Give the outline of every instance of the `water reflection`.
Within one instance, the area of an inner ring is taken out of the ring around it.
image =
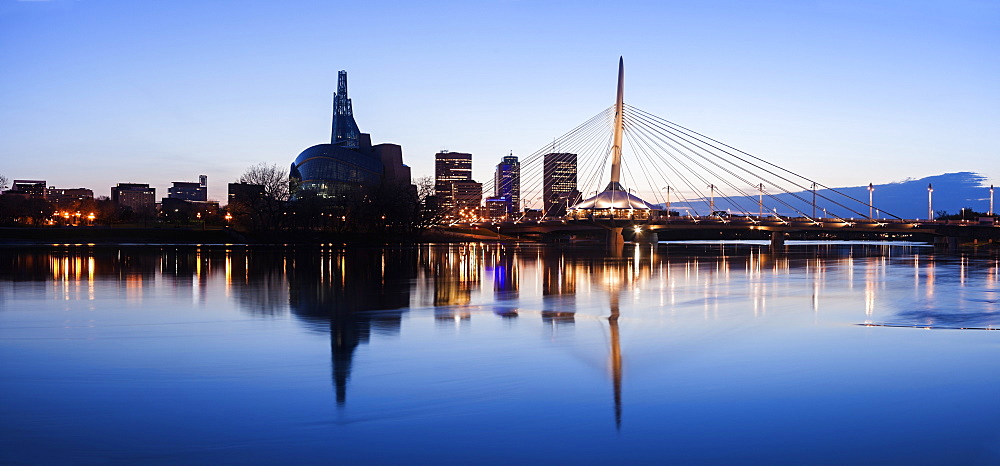
[[[293,256],[288,277],[289,303],[292,313],[315,328],[330,332],[332,369],[337,405],[346,403],[347,385],[350,377],[354,353],[360,344],[368,342],[372,333],[395,335],[399,333],[402,315],[410,304],[410,288],[417,273],[416,251],[409,249],[358,249],[350,252],[342,250],[297,251]]]
[[[440,329],[467,329],[479,319],[540,319],[547,340],[575,342],[574,325],[594,319],[607,322],[607,364],[616,426],[622,424],[623,374],[622,327],[647,326],[683,321],[736,322],[807,318],[815,326],[824,322],[957,328],[997,328],[1000,324],[1000,263],[993,257],[938,255],[931,249],[914,246],[830,244],[788,247],[782,254],[772,254],[767,246],[679,244],[628,248],[620,257],[608,257],[599,252],[525,245],[465,244],[380,248],[296,248],[172,247],[141,248],[67,247],[0,250],[0,305],[28,291],[56,300],[93,301],[100,295],[99,282],[116,283],[108,292],[127,302],[140,303],[161,291],[188,296],[194,305],[208,301],[213,290],[220,289],[248,315],[258,318],[274,318],[289,314],[311,330],[330,335],[331,375],[337,405],[345,405],[356,351],[376,334],[393,338],[403,332],[406,314],[415,309],[430,313]]]

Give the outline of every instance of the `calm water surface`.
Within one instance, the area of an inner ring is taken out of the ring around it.
[[[902,244],[790,244],[784,252],[772,253],[767,245],[712,243],[627,247],[622,258],[573,249],[523,245],[428,245],[396,248],[94,247],[0,248],[0,463],[211,462],[244,463],[315,462],[416,463],[440,462],[707,463],[996,463],[1000,461],[1000,332],[986,330],[1000,327],[1000,266],[996,258],[936,253],[932,248]]]

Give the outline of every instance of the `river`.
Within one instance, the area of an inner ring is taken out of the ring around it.
[[[735,463],[1000,463],[1000,331],[1000,272],[996,256],[940,252],[924,245],[907,243],[791,242],[779,252],[764,243],[678,242],[626,247],[623,256],[609,257],[600,251],[525,244],[431,244],[395,247],[97,246],[0,247],[0,463],[512,463]]]

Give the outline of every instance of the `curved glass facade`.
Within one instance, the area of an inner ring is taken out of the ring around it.
[[[315,191],[320,197],[341,197],[356,191],[359,186],[377,186],[380,182],[383,170],[382,162],[373,154],[368,154],[330,144],[320,144],[306,149],[295,159],[294,166],[302,182],[301,189]]]

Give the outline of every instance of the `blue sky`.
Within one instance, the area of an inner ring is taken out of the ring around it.
[[[992,183],[1000,179],[1000,4],[994,1],[809,1],[589,2],[501,1],[455,2],[308,1],[288,2],[220,1],[0,0],[0,174],[19,179],[43,179],[58,187],[89,187],[106,196],[115,182],[150,182],[162,197],[169,183],[209,175],[211,198],[225,199],[225,186],[250,165],[266,161],[286,168],[304,148],[328,141],[337,70],[347,70],[356,119],[374,141],[399,143],[415,176],[433,174],[433,154],[442,149],[474,153],[475,177],[486,180],[501,155],[528,155],[613,103],[617,57],[626,57],[626,102],[832,186],[875,184],[956,171],[979,171]]]

